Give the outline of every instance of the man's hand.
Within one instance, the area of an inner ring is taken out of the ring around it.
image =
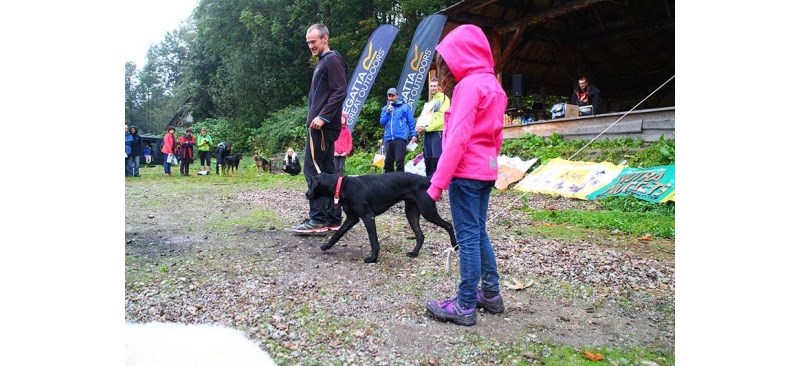
[[[326,122],[319,117],[315,117],[312,121],[311,125],[309,126],[313,129],[317,130],[321,130],[322,127],[325,123]]]
[[[418,141],[416,136],[415,136],[411,138],[411,142],[416,142]]]

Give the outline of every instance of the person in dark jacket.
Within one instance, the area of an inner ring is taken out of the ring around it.
[[[384,128],[384,145],[385,153],[384,172],[404,172],[406,146],[408,145],[409,139],[413,142],[417,142],[417,137],[416,124],[414,116],[414,112],[411,108],[403,99],[398,97],[396,88],[391,88],[387,90],[387,105],[381,110],[380,123]]]
[[[585,106],[592,105],[592,114],[600,114],[601,99],[600,90],[594,86],[589,84],[588,78],[582,76],[578,81],[578,87],[573,92],[570,99],[570,104],[574,104],[580,106]]]
[[[308,188],[310,187],[312,180],[319,172],[335,174],[334,151],[334,144],[340,133],[342,126],[341,120],[342,106],[346,93],[347,82],[345,78],[346,66],[343,58],[338,52],[330,50],[328,43],[329,35],[328,28],[321,24],[314,24],[306,31],[306,42],[312,55],[319,58],[314,70],[308,98],[307,133],[305,148],[303,169]],[[309,217],[293,227],[292,230],[299,233],[310,233],[337,230],[342,225],[341,207],[333,208],[333,197],[322,197],[309,201]]]
[[[283,171],[291,175],[298,175],[301,171],[301,167],[298,156],[292,148],[288,148],[285,156],[284,161]]]
[[[131,148],[131,153],[128,158],[130,162],[131,171],[134,177],[140,177],[140,158],[144,155],[144,151],[142,138],[138,131],[138,128],[135,126],[130,126],[129,130],[132,137]]]
[[[232,150],[232,143],[226,142],[221,142],[217,147],[215,151],[216,165],[216,174],[219,175],[219,170],[221,165],[225,158],[231,154]]]
[[[186,127],[186,133],[182,135],[179,140],[179,145],[180,149],[178,155],[180,158],[180,169],[181,175],[185,176],[189,176],[189,166],[193,163],[194,155],[194,148],[196,144],[196,139],[192,133],[191,128]]]

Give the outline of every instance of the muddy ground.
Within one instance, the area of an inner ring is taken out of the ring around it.
[[[453,296],[458,280],[457,259],[450,273],[446,272],[447,233],[424,221],[426,240],[418,258],[406,257],[415,242],[403,214],[402,202],[376,219],[381,249],[377,265],[362,262],[369,253],[369,242],[361,222],[332,249],[324,253],[318,248],[330,235],[298,236],[285,229],[305,216],[308,208],[302,178],[265,177],[263,182],[220,177],[163,177],[156,175],[126,180],[125,246],[126,250],[125,317],[130,322],[160,321],[221,324],[242,329],[281,365],[342,364],[377,365],[528,364],[551,364],[563,348],[631,352],[645,349],[650,357],[608,356],[604,364],[669,364],[674,351],[675,320],[674,313],[674,240],[643,241],[618,231],[589,230],[530,221],[525,210],[598,209],[594,203],[532,194],[496,191],[490,202],[490,234],[498,260],[507,311],[499,316],[480,312],[476,326],[463,327],[430,319],[425,313],[425,301]],[[438,208],[443,218],[451,220],[446,192]],[[530,286],[520,290],[511,289],[514,280]]]

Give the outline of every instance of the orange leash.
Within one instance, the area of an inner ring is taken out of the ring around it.
[[[307,130],[307,134],[309,141],[310,151],[311,149],[312,160],[314,164],[317,174],[321,174],[321,169],[320,169],[318,164],[317,164],[314,151],[315,151],[313,144],[313,139],[311,136],[310,131],[310,127],[308,127]],[[321,135],[320,142],[320,148],[321,152],[326,150],[324,139],[324,133],[321,128],[320,131]]]

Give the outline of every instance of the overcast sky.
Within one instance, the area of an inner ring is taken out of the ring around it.
[[[139,69],[144,66],[147,51],[152,44],[156,44],[162,41],[166,33],[179,28],[181,22],[188,18],[199,0],[137,0],[127,2],[124,19],[125,25],[122,31],[124,56],[124,61],[133,61]]]

